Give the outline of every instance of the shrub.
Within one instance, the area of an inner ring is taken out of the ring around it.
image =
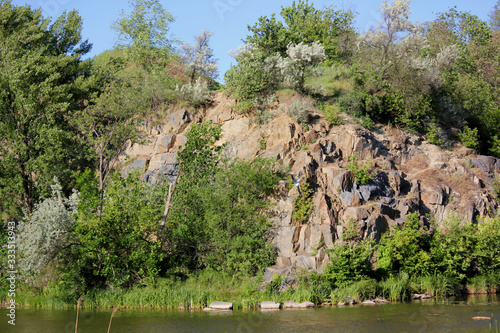
[[[288,108],[287,112],[289,116],[293,118],[296,122],[302,125],[304,125],[308,122],[309,114],[309,110],[311,110],[313,106],[311,102],[307,100],[303,99],[297,99],[292,102],[292,103]]]
[[[300,187],[302,195],[297,198],[294,203],[293,218],[296,222],[302,223],[306,221],[312,212],[314,205],[312,201],[312,194],[315,192],[311,188],[309,184],[306,180],[300,182]]]
[[[417,273],[424,274],[433,272],[433,264],[431,259],[430,248],[431,236],[423,230],[419,229],[419,217],[417,213],[409,213],[405,222],[401,229],[396,229],[391,237],[385,233],[381,239],[378,246],[378,256],[377,269],[382,275],[386,274],[392,276],[402,271],[412,275]]]
[[[55,177],[52,187],[52,196],[43,200],[43,201],[36,205],[31,215],[27,216],[25,221],[19,225],[19,241],[22,258],[20,262],[22,270],[25,272],[37,273],[48,264],[52,261],[60,258],[62,249],[68,245],[70,238],[70,232],[74,225],[75,221],[74,217],[79,200],[77,191],[67,199],[62,196],[62,188]]]
[[[319,42],[315,42],[309,45],[302,42],[296,45],[289,44],[286,52],[288,57],[280,59],[278,63],[279,69],[280,67],[284,83],[288,86],[293,88],[300,92],[305,92],[305,88],[304,86],[306,75],[311,74],[311,70],[320,63],[325,60],[325,49]]]
[[[324,269],[323,278],[333,287],[341,287],[346,285],[353,281],[359,281],[368,278],[372,273],[372,269],[370,260],[373,253],[373,245],[371,241],[365,241],[352,245],[348,244],[342,245],[337,245],[332,249],[327,250],[331,261]]]
[[[477,128],[471,129],[467,126],[466,126],[462,129],[464,130],[459,130],[457,134],[461,141],[464,146],[469,148],[478,149],[479,147],[479,141],[478,130]]]
[[[183,85],[180,89],[178,85],[176,87],[176,93],[178,94],[179,98],[187,101],[194,106],[197,107],[208,104],[211,99],[211,95],[209,90],[208,83],[204,81],[199,77],[194,84],[188,83]]]
[[[358,161],[358,155],[353,154],[348,157],[349,162],[346,166],[346,169],[351,170],[354,174],[357,185],[364,185],[368,183],[371,179],[374,173],[369,170],[372,166],[372,162],[364,162],[360,165]]]
[[[318,101],[318,108],[322,111],[325,118],[331,125],[336,126],[340,125],[343,123],[343,119],[340,115],[340,109],[339,104],[329,104]]]
[[[428,127],[426,137],[428,142],[435,145],[439,146],[443,144],[443,141],[439,134],[439,127],[435,124],[437,123],[432,122]]]

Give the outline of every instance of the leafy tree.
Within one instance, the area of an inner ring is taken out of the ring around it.
[[[298,2],[293,1],[292,5],[287,7],[282,7],[280,14],[285,22],[277,21],[275,14],[272,14],[270,18],[266,16],[260,17],[257,23],[252,27],[248,26],[248,30],[254,34],[247,37],[246,42],[257,46],[269,55],[279,54],[285,56],[289,43],[296,45],[302,43],[307,45],[317,42],[321,43],[325,48],[326,58],[333,60],[337,60],[345,55],[344,49],[342,45],[343,39],[354,32],[353,23],[354,14],[350,11],[335,10],[333,6],[327,7],[323,10],[316,9],[313,3],[309,4],[308,1],[299,0]]]
[[[72,119],[73,126],[79,130],[80,140],[85,146],[90,157],[95,163],[98,179],[98,189],[101,194],[98,209],[102,206],[106,180],[110,173],[114,170],[119,158],[124,152],[130,142],[143,141],[138,126],[140,120],[139,116],[144,113],[148,106],[146,101],[142,101],[140,87],[135,86],[131,80],[109,73],[109,77],[105,79],[103,90],[97,97],[93,98],[85,109],[78,111]],[[111,62],[106,69],[117,72],[124,66],[124,62]],[[97,72],[97,76],[106,74]]]
[[[173,253],[170,257],[170,265],[174,267],[181,266],[196,268],[201,264],[198,260],[199,248],[206,236],[207,231],[204,221],[205,207],[200,189],[207,187],[217,170],[221,149],[213,146],[216,141],[220,138],[221,130],[220,126],[214,126],[210,123],[203,123],[200,125],[194,124],[188,133],[185,148],[179,153],[180,165],[180,173],[177,185],[172,200],[172,204],[163,236],[167,247]]]
[[[201,261],[207,266],[219,271],[234,272],[250,275],[256,274],[258,270],[273,264],[275,259],[275,251],[270,238],[271,223],[268,221],[270,204],[267,197],[272,194],[279,179],[273,169],[271,160],[256,159],[252,162],[237,160],[225,163],[218,171],[215,176],[212,185],[204,189],[205,218],[209,234],[208,241],[200,255]]]
[[[474,276],[477,269],[477,262],[474,256],[474,248],[477,241],[476,236],[476,228],[474,224],[470,223],[463,223],[458,217],[453,217],[445,221],[443,230],[438,230],[434,236],[432,250],[432,258],[438,270],[446,276],[455,277],[462,281],[469,276]]]
[[[194,84],[196,74],[208,76],[214,80],[217,76],[217,64],[218,60],[214,58],[213,50],[209,46],[210,38],[214,33],[205,29],[195,38],[195,44],[193,45],[186,42],[182,47],[184,55],[184,61],[186,65],[185,70],[190,79],[191,84]]]
[[[500,30],[500,1],[497,1],[496,5],[493,8],[489,14],[490,22],[490,26],[495,30]]]
[[[159,222],[163,214],[164,200],[166,188],[146,182],[142,182],[138,172],[133,172],[125,179],[118,173],[113,173],[108,180],[101,215],[91,214],[83,210],[96,201],[97,191],[85,189],[80,197],[81,201],[78,207],[78,216],[72,234],[76,243],[67,250],[64,263],[60,268],[65,273],[63,279],[76,287],[79,293],[95,287],[126,287],[134,283],[147,283],[147,279],[157,277],[161,268],[161,263],[163,256],[160,246],[160,242],[156,237],[159,227]]]
[[[41,16],[41,10],[32,10],[27,6],[12,6],[10,1],[2,1],[0,7],[0,69],[2,73],[0,79],[0,154],[2,161],[0,168],[0,209],[12,217],[17,215],[19,205],[30,213],[40,194],[50,193],[49,185],[54,175],[63,181],[63,187],[67,189],[73,178],[73,171],[86,162],[74,131],[67,122],[74,111],[81,109],[89,90],[88,82],[84,75],[88,70],[88,63],[82,62],[81,58],[90,48],[90,43],[81,41],[82,20],[75,11],[65,13],[52,24]]]
[[[257,99],[271,95],[276,91],[281,81],[281,71],[279,67],[279,62],[282,57],[278,55],[267,57],[265,53],[261,51],[251,44],[247,44],[234,55],[238,63],[234,65],[226,72],[224,76],[226,83],[226,91],[233,96],[239,102],[248,101],[252,103]]]
[[[272,55],[277,53],[283,56],[285,55],[288,44],[290,43],[288,30],[287,29],[282,22],[276,19],[276,14],[273,13],[270,18],[266,16],[262,16],[258,18],[258,22],[252,27],[248,26],[248,30],[254,34],[246,37],[245,43],[252,45],[255,45],[269,55]]]
[[[498,104],[500,97],[497,87],[499,83],[497,74],[500,68],[500,59],[498,55],[500,43],[500,36],[497,31],[491,31],[486,22],[482,21],[476,16],[466,12],[459,12],[451,8],[449,12],[441,14],[433,24],[427,35],[430,40],[439,41],[431,43],[432,48],[442,47],[446,43],[457,43],[460,58],[447,72],[445,76],[446,80],[442,87],[441,94],[447,96],[448,102],[454,109],[459,110],[462,121],[461,127],[468,123],[470,127],[482,128],[478,133],[483,152],[494,154],[495,149],[490,140],[497,132],[500,122],[500,115]]]
[[[220,161],[221,147],[213,147],[220,135],[220,126],[212,126],[209,122],[198,125],[194,125],[188,135],[186,146],[179,155],[181,160],[179,180],[174,195],[165,230],[162,236],[170,254],[168,258],[170,267],[193,269],[208,267],[218,270],[244,274],[255,274],[257,270],[272,263],[274,259],[274,251],[269,238],[269,224],[266,211],[269,207],[268,196],[272,193],[278,178],[272,168],[271,162],[259,159],[252,162],[236,161]]]
[[[119,19],[113,23],[112,27],[118,34],[117,48],[126,48],[133,60],[139,62],[144,66],[152,64],[156,58],[172,52],[173,48],[173,41],[168,37],[169,30],[169,26],[174,20],[173,16],[167,11],[164,8],[158,0],[130,0],[131,12],[127,14],[122,10]]]

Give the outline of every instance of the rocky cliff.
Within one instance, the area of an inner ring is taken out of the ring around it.
[[[149,143],[144,145],[134,144],[129,147],[123,173],[139,167],[144,173],[145,179],[153,180],[160,174],[172,180],[178,173],[177,153],[186,142],[186,134],[192,122],[209,121],[222,124],[223,134],[218,144],[226,143],[224,154],[228,157],[251,159],[258,156],[274,158],[278,163],[289,167],[292,175],[302,174],[314,188],[312,213],[306,222],[299,223],[293,219],[293,203],[297,196],[297,189],[289,185],[291,179],[281,180],[273,208],[274,238],[278,253],[277,266],[322,269],[329,259],[324,250],[343,240],[343,232],[354,223],[361,238],[377,239],[392,226],[403,223],[410,212],[419,212],[422,224],[428,224],[432,218],[438,225],[452,213],[470,222],[482,216],[497,214],[497,201],[492,187],[500,171],[500,160],[487,156],[477,156],[474,151],[450,140],[445,150],[429,143],[422,136],[386,126],[379,125],[370,131],[347,119],[340,126],[331,126],[317,110],[310,110],[308,126],[301,126],[286,114],[286,103],[274,107],[274,118],[265,124],[256,124],[250,116],[240,114],[230,108],[233,102],[217,93],[211,107],[203,111],[190,112],[183,109],[172,111],[165,118],[144,126],[150,138]],[[366,185],[358,185],[352,171],[347,169],[348,155],[357,154],[360,160],[370,161],[372,177]]]

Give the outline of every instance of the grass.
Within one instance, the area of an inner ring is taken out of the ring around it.
[[[467,283],[467,289],[454,279],[441,275],[419,276],[410,277],[405,272],[379,281],[367,278],[337,287],[327,284],[320,275],[314,272],[300,271],[292,274],[292,279],[276,275],[270,284],[263,283],[262,277],[236,277],[208,270],[204,270],[192,275],[185,279],[163,278],[148,286],[137,286],[124,290],[116,288],[114,290],[108,289],[94,290],[79,296],[69,293],[64,288],[47,287],[41,290],[29,289],[20,291],[17,295],[16,302],[33,307],[62,308],[78,308],[83,298],[83,305],[88,308],[182,309],[199,310],[205,308],[213,301],[232,301],[234,309],[256,309],[260,301],[272,301],[282,303],[289,300],[299,302],[310,301],[316,304],[346,302],[352,301],[360,302],[377,298],[384,298],[391,301],[405,301],[411,299],[414,293],[423,293],[438,297],[448,297],[467,290],[472,293],[487,292],[492,293],[497,291],[500,283],[498,273],[472,278]]]

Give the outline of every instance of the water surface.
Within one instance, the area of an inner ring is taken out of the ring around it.
[[[120,310],[113,319],[111,332],[258,332],[286,333],[291,332],[462,332],[490,332],[491,321],[495,332],[495,319],[500,326],[500,304],[496,296],[481,296],[460,300],[434,300],[423,302],[397,303],[369,306],[361,305],[342,307],[329,307],[313,309],[281,310],[277,311],[239,310],[227,312],[179,311],[155,310]],[[0,332],[24,332],[29,333],[44,332],[75,332],[76,310],[28,309],[16,309],[16,327],[7,324],[7,309],[0,309]],[[106,332],[112,310],[80,310],[78,333]],[[474,317],[490,317],[494,320],[473,320]]]

